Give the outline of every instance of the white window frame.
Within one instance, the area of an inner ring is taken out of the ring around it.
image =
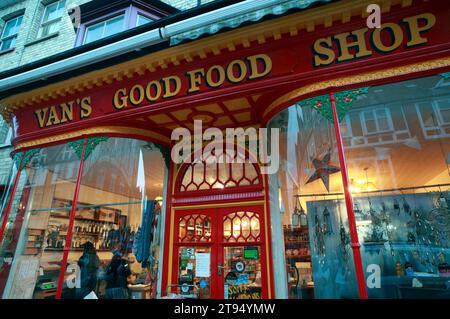
[[[437,100],[433,101],[433,107],[434,111],[437,116],[438,126],[450,125],[450,121],[446,122],[445,122],[443,117],[441,107],[439,106],[439,102],[444,101],[450,103],[450,99],[439,99],[441,100]],[[449,111],[450,109],[450,104],[448,107]]]
[[[90,42],[89,43],[97,41],[106,37],[104,35],[106,30],[105,26],[107,22],[117,18],[119,17],[123,17],[123,32],[126,28],[126,12],[123,12],[123,13],[109,17],[104,20],[92,24],[87,26],[86,27],[84,34],[82,45],[87,44],[87,42],[86,41],[89,30],[89,28],[103,24],[102,29],[102,35],[100,38]]]
[[[63,10],[66,4],[66,0],[58,0],[53,2],[52,2],[45,5],[44,11],[39,29],[38,36],[38,38],[45,37],[51,35],[50,33],[48,34],[43,35],[43,31],[45,27],[52,24],[57,23],[61,20],[62,16],[62,14],[59,16],[53,19],[45,21],[45,18],[47,10],[52,6],[57,5],[57,10]],[[63,7],[61,9],[61,5],[62,3]]]
[[[0,41],[0,49],[4,41],[9,40],[13,38],[17,38],[18,34],[19,34],[19,30],[23,21],[23,14],[10,19],[6,20],[1,34]],[[20,19],[18,18],[22,18],[20,24],[17,29],[17,32],[13,34],[8,36],[4,36],[7,24],[15,20],[15,26],[13,27],[17,27],[17,21]],[[9,50],[15,48],[15,45],[11,47],[0,51],[4,51]]]
[[[428,101],[423,101],[415,103],[416,112],[424,135],[426,139],[434,139],[439,138],[448,137],[450,134],[446,133],[445,127],[450,127],[450,122],[444,122],[438,102],[441,101],[446,101],[450,102],[450,98],[441,98],[443,99]],[[430,103],[431,105],[432,111],[436,120],[435,125],[431,126],[427,126],[422,116],[420,105],[424,103]],[[431,135],[428,133],[433,131],[439,131],[439,133]]]
[[[375,135],[377,134],[390,132],[394,131],[393,121],[392,120],[392,116],[389,109],[386,107],[380,107],[376,108],[373,108],[368,110],[364,110],[364,111],[360,113],[360,118],[362,126],[363,131],[365,136],[370,135]],[[381,110],[383,110],[386,114],[387,115],[388,129],[386,130],[381,130],[379,127],[379,119],[377,115],[377,112]],[[375,122],[376,130],[372,132],[368,132],[367,126],[366,123],[366,114],[369,114],[367,113],[372,113]]]

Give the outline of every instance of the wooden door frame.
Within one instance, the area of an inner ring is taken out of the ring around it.
[[[172,249],[173,263],[167,267],[172,267],[171,272],[171,283],[174,284],[178,283],[179,258],[178,259],[180,247],[210,247],[211,257],[211,267],[210,288],[211,298],[216,299],[224,299],[224,272],[220,277],[218,274],[218,263],[224,264],[224,247],[247,246],[256,246],[260,247],[261,278],[262,299],[267,299],[269,295],[268,274],[267,255],[270,252],[266,249],[267,243],[267,239],[265,235],[265,230],[269,223],[265,221],[264,207],[264,203],[256,205],[255,204],[243,205],[235,205],[231,204],[224,207],[216,207],[212,206],[208,208],[193,206],[188,208],[174,209],[174,227],[171,251]],[[258,214],[260,226],[260,240],[256,242],[243,242],[227,243],[223,242],[223,217],[224,215],[243,210],[253,212]],[[210,216],[212,231],[210,242],[179,242],[179,229],[178,225],[179,217],[192,214],[202,214]]]

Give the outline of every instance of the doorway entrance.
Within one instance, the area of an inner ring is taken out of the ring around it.
[[[210,298],[238,299],[256,299],[267,298],[266,266],[263,212],[263,206],[236,207],[180,210],[176,212],[175,217],[177,224],[174,241],[174,268],[180,294],[187,297],[192,296],[205,299]]]

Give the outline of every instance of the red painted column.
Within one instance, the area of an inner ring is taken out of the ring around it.
[[[329,94],[332,109],[335,132],[340,164],[341,174],[343,183],[346,206],[347,211],[349,228],[352,248],[357,280],[360,299],[368,299],[367,291],[366,289],[364,273],[360,251],[360,246],[357,233],[356,222],[354,214],[352,197],[349,188],[349,182],[347,169],[341,133],[340,130],[338,114],[335,101],[334,92]]]
[[[73,232],[73,228],[78,197],[81,185],[81,179],[83,171],[84,163],[84,159],[87,142],[87,137],[85,137],[83,142],[83,146],[81,155],[77,177],[73,200],[70,214],[65,246],[63,250],[63,257],[60,271],[59,275],[56,295],[56,299],[61,299],[63,283],[66,270],[67,266],[68,255],[70,251],[71,244]]]
[[[24,151],[21,158],[14,181],[9,197],[7,205],[5,209],[2,224],[0,230],[0,243],[2,242],[4,233],[7,223],[10,212],[14,198],[15,193],[20,177],[21,172],[21,168],[25,154],[25,151]]]
[[[169,264],[169,252],[174,248],[169,246],[170,244],[170,227],[172,211],[172,201],[173,179],[175,173],[175,163],[170,159],[168,170],[166,197],[166,209],[164,233],[163,262],[159,267],[163,267],[163,272],[161,280],[161,296],[164,296],[172,290],[168,286],[169,283],[173,284],[172,279],[168,277],[169,267],[174,267],[173,264]],[[172,269],[172,274],[177,271],[176,269]],[[178,256],[172,256],[172,260],[174,258],[178,258]]]

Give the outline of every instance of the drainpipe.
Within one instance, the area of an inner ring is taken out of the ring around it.
[[[344,151],[340,129],[338,115],[334,93],[330,93],[329,96],[331,104],[337,146],[339,157],[341,173],[343,183],[346,207],[348,218],[349,228],[351,241],[351,245],[353,252],[353,256],[356,274],[359,294],[360,299],[368,299],[362,262],[360,251],[360,246],[357,233],[356,222],[353,207],[353,202],[349,187],[349,181]]]

